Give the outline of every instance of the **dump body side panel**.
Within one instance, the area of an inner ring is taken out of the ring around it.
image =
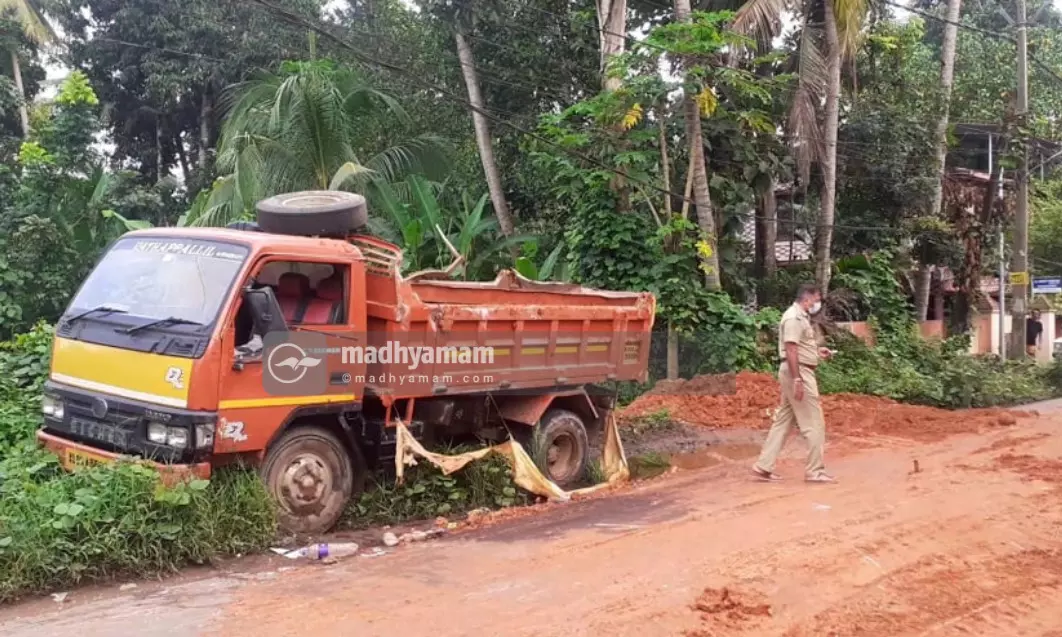
[[[377,269],[367,268],[368,318],[370,342],[379,345],[391,342],[414,348],[433,348],[432,361],[388,361],[369,365],[367,385],[374,393],[395,398],[522,389],[543,389],[616,380],[645,380],[656,300],[650,294],[599,291],[568,284],[541,283],[524,280],[511,271],[503,271],[494,282],[482,283],[404,279],[382,261]]]

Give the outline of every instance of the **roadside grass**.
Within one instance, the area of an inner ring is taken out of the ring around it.
[[[632,479],[637,480],[649,479],[663,474],[670,470],[671,466],[670,458],[667,456],[658,452],[648,452],[648,453],[630,458],[628,462]]]
[[[1047,366],[1024,360],[1002,360],[990,355],[973,356],[967,353],[968,343],[963,337],[953,337],[944,341],[923,339],[912,332],[894,336],[872,348],[850,335],[840,334],[833,338],[838,354],[820,367],[818,373],[819,390],[823,393],[848,393],[883,396],[902,402],[952,409],[1012,406],[1030,403],[1062,394],[1062,363],[1056,361]]]
[[[624,429],[624,434],[635,437],[667,432],[677,428],[677,422],[672,419],[669,409],[663,408],[658,410],[633,419],[626,423]]]
[[[0,464],[0,603],[33,593],[49,591],[91,581],[156,575],[174,571],[188,563],[204,564],[220,556],[257,551],[266,548],[277,532],[272,505],[256,473],[235,469],[219,471],[210,481],[199,480],[164,488],[156,470],[141,464],[126,463],[88,468],[70,474],[62,470],[53,454],[28,447],[12,451]]]

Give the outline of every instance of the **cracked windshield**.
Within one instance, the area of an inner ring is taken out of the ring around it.
[[[92,273],[72,303],[68,316],[75,316],[98,307],[104,314],[107,310],[150,319],[177,319],[183,322],[205,324],[212,322],[247,253],[247,248],[225,243],[202,241],[178,241],[147,239],[123,239],[116,243]]]

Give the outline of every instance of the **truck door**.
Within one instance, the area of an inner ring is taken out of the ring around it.
[[[364,282],[364,265],[360,262],[338,262],[266,257],[256,264],[244,285],[267,286],[274,289],[290,331],[280,339],[256,334],[240,299],[233,308],[221,341],[223,359],[220,375],[218,419],[215,453],[251,452],[265,449],[278,430],[301,413],[332,413],[356,409],[363,396],[365,369],[342,349],[364,346],[366,329]]]

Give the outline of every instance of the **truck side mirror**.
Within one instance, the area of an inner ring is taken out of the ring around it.
[[[263,337],[272,332],[285,332],[289,330],[284,318],[282,310],[272,290],[266,286],[261,288],[248,288],[244,290],[243,297],[251,311],[255,332]]]

